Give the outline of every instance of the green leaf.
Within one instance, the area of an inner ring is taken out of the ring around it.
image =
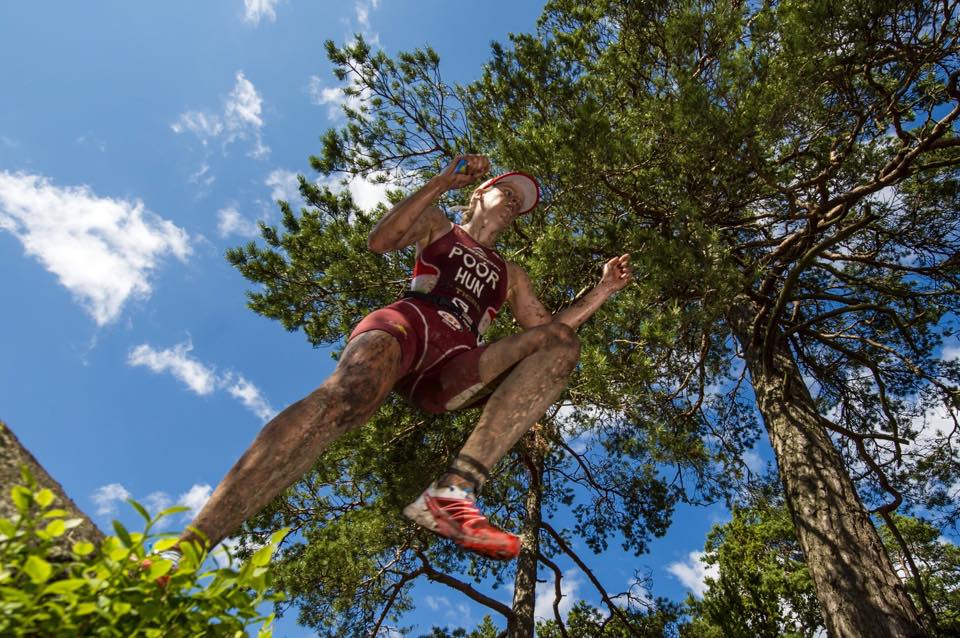
[[[67,593],[71,593],[87,585],[89,583],[84,579],[78,579],[74,578],[55,581],[47,586],[44,590],[44,594],[52,594],[59,595]]]
[[[79,616],[83,616],[88,615],[97,611],[97,604],[92,602],[85,602],[81,603],[77,606],[76,615]]]
[[[261,567],[267,565],[271,560],[274,548],[270,545],[261,548],[255,552],[251,558],[251,564],[256,567]]]
[[[164,538],[156,542],[153,546],[152,551],[159,552],[167,550],[177,545],[180,539],[177,536],[172,537]]]
[[[168,560],[151,558],[151,564],[146,575],[147,580],[153,581],[169,573],[173,566],[172,562]]]
[[[34,555],[29,555],[22,569],[31,579],[36,584],[42,584],[49,578],[52,572],[52,566],[46,561]]]
[[[5,587],[0,587],[0,599],[6,603],[9,601],[14,601],[24,603],[31,603],[31,596],[19,588]]]
[[[89,542],[83,541],[78,542],[74,543],[72,549],[75,554],[79,556],[85,556],[91,553],[95,548],[93,544]]]
[[[61,509],[52,509],[43,513],[42,518],[54,518],[59,517],[64,518],[69,516],[71,514],[67,510]]]
[[[275,546],[282,542],[285,537],[290,533],[291,529],[292,528],[286,527],[277,531],[272,534],[270,539],[269,544]]]
[[[117,520],[113,520],[112,523],[113,528],[123,545],[129,548],[134,544],[127,529]]]
[[[46,526],[44,532],[54,538],[58,537],[65,533],[67,528],[64,521],[61,519],[55,519]]]
[[[22,513],[26,513],[30,505],[32,498],[31,492],[25,487],[17,485],[11,488],[11,499],[18,510]]]
[[[34,494],[34,498],[41,508],[47,508],[54,501],[55,497],[53,491],[47,488],[45,488]]]
[[[127,559],[130,554],[130,549],[123,547],[117,547],[107,552],[107,556],[114,561],[122,561]]]
[[[186,512],[190,511],[190,508],[182,505],[176,505],[163,510],[157,515],[157,518],[165,517],[180,513]]]
[[[148,524],[152,522],[149,514],[145,508],[138,502],[132,498],[128,498],[127,501],[141,516]]]
[[[261,627],[258,631],[257,638],[272,638],[273,633],[272,628],[272,624],[275,618],[275,613],[271,613],[266,619]]]
[[[6,518],[0,518],[0,534],[8,538],[14,537],[16,533],[16,527],[14,523],[10,520]]]

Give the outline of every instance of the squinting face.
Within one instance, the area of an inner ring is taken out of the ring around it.
[[[519,215],[520,207],[522,202],[519,190],[514,186],[508,183],[497,183],[483,193],[481,210],[486,214],[499,217],[503,223],[508,224]]]

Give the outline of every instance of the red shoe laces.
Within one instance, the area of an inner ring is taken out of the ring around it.
[[[449,501],[445,504],[438,503],[439,509],[461,524],[462,528],[472,524],[481,523],[485,526],[491,527],[486,518],[480,511],[476,504],[471,499],[465,499],[441,497],[432,497],[439,501]]]

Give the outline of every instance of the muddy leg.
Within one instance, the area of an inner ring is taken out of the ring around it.
[[[546,411],[551,404],[556,401],[565,387],[579,357],[579,341],[574,331],[564,324],[552,323],[534,328],[491,344],[480,360],[480,374],[483,381],[489,384],[509,369],[508,374],[489,398],[477,425],[465,444],[453,466],[477,478],[477,465],[487,469],[492,467]],[[472,482],[457,474],[447,473],[438,481],[438,485],[458,485],[468,488]]]
[[[382,331],[370,331],[357,336],[347,345],[333,374],[311,394],[286,408],[264,427],[247,450],[229,471],[192,524],[208,538],[208,547],[213,547],[306,473],[327,445],[345,432],[366,422],[381,404],[398,378],[401,355],[400,346],[392,336]],[[181,538],[194,541],[195,536],[189,531]]]

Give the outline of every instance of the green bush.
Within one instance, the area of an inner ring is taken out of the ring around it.
[[[128,501],[145,520],[144,532],[130,532],[117,521],[112,522],[116,536],[108,536],[98,549],[90,542],[78,541],[65,551],[58,549],[64,534],[81,522],[61,509],[53,508],[54,494],[48,489],[38,489],[29,476],[24,476],[27,486],[13,486],[10,495],[18,513],[10,519],[0,518],[0,636],[200,637],[249,636],[247,629],[259,624],[257,638],[269,638],[274,614],[264,616],[256,609],[261,603],[282,600],[282,595],[271,590],[269,563],[287,530],[278,532],[244,564],[235,569],[234,560],[226,549],[226,567],[205,567],[207,555],[198,544],[182,544],[183,559],[174,571],[170,561],[152,558],[148,567],[142,563],[150,548],[155,552],[174,546],[176,535],[150,533],[162,518],[187,509],[182,507],[170,508],[153,517],[138,502]]]

